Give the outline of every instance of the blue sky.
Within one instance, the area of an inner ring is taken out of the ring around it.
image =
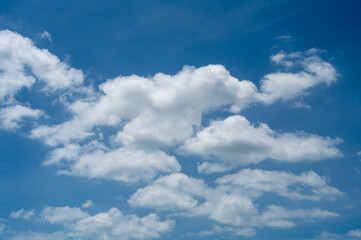
[[[147,1],[72,1],[16,0],[0,2],[0,236],[6,240],[165,239],[361,239],[361,161],[361,127],[360,63],[361,59],[361,5],[355,1]]]

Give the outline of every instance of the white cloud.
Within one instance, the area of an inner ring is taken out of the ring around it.
[[[292,66],[299,66],[304,71],[296,72],[279,72],[266,75],[261,82],[261,92],[251,81],[235,79],[222,65],[210,65],[198,68],[186,67],[173,76],[159,73],[149,77],[142,77],[135,75],[118,77],[107,81],[99,86],[99,92],[94,94],[92,98],[80,99],[66,105],[67,109],[73,116],[70,120],[57,125],[42,125],[32,130],[30,138],[42,140],[46,144],[53,147],[63,146],[53,150],[45,164],[58,164],[67,166],[61,173],[94,178],[105,178],[128,182],[151,179],[161,172],[174,172],[180,169],[173,158],[160,151],[184,144],[188,153],[219,157],[225,160],[220,163],[204,163],[198,166],[200,172],[207,173],[224,171],[238,165],[248,163],[256,163],[268,158],[284,161],[317,160],[339,156],[339,150],[333,146],[340,140],[301,133],[280,134],[270,129],[264,124],[254,128],[248,121],[237,115],[224,120],[223,125],[218,121],[213,122],[211,126],[202,130],[193,138],[194,134],[202,128],[202,115],[206,112],[217,110],[236,112],[257,103],[269,104],[281,99],[286,100],[303,94],[311,87],[324,82],[328,84],[335,81],[337,73],[332,66],[317,56],[317,51],[289,53],[280,53],[283,57],[272,56],[273,61],[284,66],[284,58],[292,62]],[[89,153],[82,150],[94,139],[111,146]],[[208,131],[219,126],[219,136],[225,137],[224,142],[217,142]],[[105,126],[112,127],[113,134],[102,134]],[[135,157],[139,158],[137,167],[128,162]],[[237,131],[245,135],[230,138]],[[202,134],[208,134],[211,139],[201,139]],[[152,159],[154,167],[149,165],[147,158]],[[229,123],[233,125],[228,129],[224,126]],[[254,138],[249,141],[247,133]],[[69,160],[60,162],[60,158]],[[283,91],[278,91],[282,87]]]
[[[298,101],[299,102],[295,102],[292,106],[292,107],[297,108],[311,109],[311,106],[302,102]]]
[[[31,40],[9,30],[1,30],[0,35],[0,102],[6,98],[13,98],[16,93],[24,87],[29,88],[38,80],[45,84],[45,89],[54,89],[65,88],[76,85],[81,84],[84,78],[83,72],[70,67],[65,63],[60,61],[58,57],[52,54],[47,49],[40,49],[35,46]]]
[[[361,229],[354,229],[356,230],[351,230],[348,232],[344,234],[338,234],[325,231],[323,232],[319,235],[312,239],[310,240],[354,240],[361,239]]]
[[[21,123],[24,119],[24,118],[28,118],[37,119],[45,115],[43,111],[36,109],[35,110],[24,106],[18,105],[14,105],[6,107],[0,108],[0,128],[7,130],[13,130],[19,128]]]
[[[281,196],[296,200],[300,200],[305,199],[309,200],[334,199],[342,195],[342,193],[337,189],[328,185],[324,177],[322,177],[312,171],[306,172],[302,172],[299,176],[292,173],[280,171],[269,171],[254,169],[256,170],[246,169],[241,169],[238,173],[227,175],[217,179],[217,183],[222,185],[229,184],[240,190],[244,194],[250,196],[257,197],[261,195],[265,192],[273,192]]]
[[[16,218],[31,219],[35,214],[35,210],[33,209],[26,211],[22,208],[17,211],[11,212],[10,217],[11,218],[18,219]]]
[[[171,76],[161,73],[146,78],[135,75],[125,77],[121,76],[99,85],[100,92],[95,100],[79,100],[69,105],[69,109],[74,116],[70,121],[54,126],[41,126],[32,132],[32,137],[41,139],[47,144],[53,146],[74,140],[78,141],[94,135],[92,131],[95,126],[115,126],[119,131],[115,139],[122,145],[145,148],[157,147],[161,145],[172,146],[180,144],[190,137],[194,132],[201,127],[202,114],[207,111],[220,109],[238,112],[252,104],[259,103],[270,104],[280,99],[287,100],[302,95],[310,88],[322,83],[330,84],[336,80],[337,73],[331,64],[324,61],[316,55],[309,52],[304,53],[300,52],[288,54],[282,52],[271,58],[278,64],[284,64],[283,58],[289,59],[293,66],[298,67],[304,70],[296,73],[288,72],[277,72],[266,75],[261,82],[261,92],[252,82],[245,80],[240,81],[232,76],[222,65],[210,65],[198,68],[186,67],[175,75]]]
[[[253,199],[258,198],[265,192],[273,191],[274,193],[287,198],[300,200],[305,199],[314,200],[318,200],[322,198],[331,198],[339,196],[340,192],[336,189],[328,186],[323,179],[313,172],[303,173],[299,176],[287,173],[255,170],[251,175],[256,175],[253,179],[249,179],[242,182],[242,176],[245,179],[251,170],[247,170],[234,175],[229,175],[218,179],[216,187],[212,188],[206,185],[203,180],[192,178],[180,173],[175,173],[168,176],[162,177],[145,187],[137,190],[130,198],[127,202],[134,207],[144,207],[153,208],[159,211],[170,211],[177,215],[188,216],[204,216],[220,223],[243,228],[250,228],[266,226],[276,228],[288,228],[296,226],[298,221],[308,221],[313,219],[335,217],[339,215],[335,213],[319,209],[286,209],[279,206],[271,205],[263,211],[259,211],[253,201]],[[270,184],[263,187],[262,184],[268,181],[264,178],[272,179],[272,175],[276,178],[274,187]],[[291,191],[290,186],[295,183],[304,184],[305,188],[294,187]],[[311,195],[303,194],[303,191],[312,191]],[[287,182],[293,177],[297,178],[291,183]],[[280,185],[280,189],[276,188]]]
[[[174,76],[159,73],[153,77],[145,78],[134,75],[126,77],[120,77],[110,80],[100,85],[101,94],[97,101],[78,101],[70,105],[69,110],[75,115],[72,120],[56,126],[41,126],[32,132],[32,137],[41,139],[48,145],[56,145],[74,140],[80,140],[92,135],[93,126],[111,126],[122,127],[116,138],[117,141],[126,146],[153,147],[161,144],[170,145],[179,144],[192,135],[194,130],[200,127],[202,112],[228,105],[233,105],[237,110],[255,100],[255,93],[257,89],[251,81],[239,81],[230,75],[224,67],[219,65],[211,65],[200,68],[186,67]],[[119,126],[122,122],[126,124]]]
[[[309,89],[320,84],[329,85],[337,80],[337,73],[331,64],[318,57],[319,50],[312,49],[306,52],[287,53],[281,52],[271,57],[271,61],[286,69],[265,75],[261,80],[259,90],[252,81],[235,79],[222,65],[210,65],[198,68],[185,67],[175,75],[157,74],[148,78],[134,75],[111,79],[100,85],[98,92],[92,92],[89,98],[68,99],[63,95],[59,97],[70,115],[70,120],[56,125],[41,125],[31,131],[31,138],[40,140],[53,148],[43,165],[58,165],[58,173],[91,178],[101,178],[130,183],[149,181],[162,174],[172,174],[160,177],[152,183],[136,191],[127,202],[132,206],[154,208],[159,211],[166,211],[185,216],[203,216],[228,226],[228,231],[241,236],[253,236],[257,227],[287,228],[294,227],[298,222],[337,216],[337,214],[317,208],[309,209],[286,209],[280,206],[270,205],[262,211],[253,201],[267,191],[294,200],[310,200],[331,199],[342,195],[338,190],[327,185],[325,179],[311,171],[298,175],[278,171],[246,170],[217,179],[215,187],[209,187],[203,180],[192,178],[180,173],[180,165],[175,157],[167,154],[167,150],[180,146],[190,154],[198,154],[210,161],[198,165],[199,172],[208,173],[225,171],[242,164],[257,163],[267,158],[291,162],[306,160],[313,161],[340,156],[340,152],[335,146],[340,140],[303,133],[280,133],[271,129],[265,124],[254,126],[242,116],[234,115],[222,121],[214,121],[206,128],[202,127],[203,114],[217,110],[237,113],[254,104],[271,104],[280,100],[288,100],[305,95]],[[8,129],[14,129],[20,126],[24,117],[39,118],[44,112],[16,105],[15,95],[23,88],[29,88],[38,82],[46,92],[68,87],[72,93],[83,87],[84,75],[82,71],[74,69],[46,50],[35,47],[31,40],[11,31],[0,31],[0,102],[14,105],[0,110],[1,127]],[[162,221],[155,213],[142,217],[132,214],[124,214],[116,208],[93,215],[84,210],[93,204],[88,200],[81,208],[71,207],[47,207],[42,210],[39,220],[62,226],[64,230],[53,233],[40,233],[32,232],[15,234],[12,239],[102,239],[107,240],[157,238],[174,228],[174,221],[167,219]],[[12,218],[31,218],[36,213],[22,209],[11,214]],[[52,38],[44,31],[44,37]]]
[[[14,240],[69,240],[69,239],[64,232],[60,231],[58,232],[51,233],[35,232],[24,232],[16,233],[9,239]]]
[[[324,61],[316,55],[320,51],[316,49],[311,49],[305,52],[299,52],[287,54],[282,52],[272,56],[271,60],[277,64],[292,68],[300,67],[304,70],[295,73],[285,72],[279,72],[268,74],[261,80],[261,87],[262,97],[265,102],[270,101],[271,103],[278,99],[288,100],[304,94],[306,90],[320,84],[324,83],[328,85],[337,81],[337,72],[333,66],[329,63]]]
[[[227,232],[232,234],[233,235],[240,236],[251,237],[255,235],[256,233],[256,231],[252,228],[242,228],[230,226],[224,226],[222,227],[218,225],[214,225],[211,230],[204,230],[197,233],[187,233],[187,236],[207,236],[211,235],[216,234]]]
[[[170,231],[174,226],[174,221],[167,219],[163,221],[155,214],[150,214],[143,217],[140,217],[134,214],[124,215],[121,211],[116,208],[112,208],[108,211],[91,215],[79,208],[66,206],[64,207],[45,207],[40,214],[40,219],[45,222],[62,226],[62,230],[54,233],[31,232],[19,233],[14,233],[11,239],[15,240],[32,239],[37,239],[41,240],[45,239],[80,240],[92,239],[115,240],[148,239],[159,238],[163,234]]]
[[[174,222],[171,220],[166,220],[162,222],[156,214],[150,214],[141,218],[136,215],[123,215],[117,208],[111,208],[108,212],[102,213],[89,217],[83,219],[79,221],[72,227],[71,226],[72,235],[81,239],[103,239],[112,240],[143,239],[159,238],[162,234],[171,230],[174,226]]]
[[[146,151],[135,149],[120,148],[113,150],[108,149],[98,142],[92,142],[89,144],[81,147],[78,145],[68,145],[63,148],[56,149],[49,154],[49,159],[43,164],[55,164],[63,168],[58,172],[63,174],[88,177],[89,178],[102,178],[125,182],[128,183],[134,183],[140,181],[149,181],[161,173],[179,172],[181,168],[178,162],[174,156],[170,156],[161,151]]]
[[[39,34],[41,38],[46,39],[48,39],[51,43],[52,41],[51,34],[49,32],[45,31]]]
[[[230,166],[225,166],[224,164],[214,163],[207,162],[203,162],[203,163],[200,164],[199,162],[197,165],[197,169],[199,173],[203,173],[208,174],[214,173],[225,172],[232,169],[232,167]]]
[[[93,206],[93,202],[91,200],[87,200],[86,202],[82,204],[82,208],[88,208]]]
[[[348,236],[353,237],[360,238],[361,240],[361,229],[357,229],[353,230],[350,230],[347,234]]]
[[[235,115],[223,120],[215,121],[211,122],[210,126],[205,128],[196,134],[194,137],[187,140],[181,150],[184,150],[190,154],[197,154],[203,156],[208,160],[220,161],[227,165],[235,166],[261,162],[268,158],[280,161],[294,162],[304,160],[313,161],[340,156],[340,151],[334,146],[341,140],[303,133],[279,133],[271,129],[265,124],[261,123],[258,127],[252,125],[244,116]]]
[[[277,228],[291,228],[295,226],[294,220],[299,219],[306,221],[310,221],[319,218],[323,218],[336,217],[339,215],[333,212],[322,210],[318,208],[310,209],[304,209],[288,210],[282,207],[278,206],[270,205],[263,214],[256,219],[255,223],[258,224],[260,223],[270,227]]]
[[[41,220],[49,222],[53,224],[58,223],[62,223],[71,222],[88,217],[89,217],[88,213],[84,211],[79,208],[73,208],[69,207],[65,206],[67,207],[46,207],[42,210],[41,215]]]
[[[279,35],[281,36],[277,36],[276,39],[285,41],[286,42],[292,41],[292,36],[288,35]]]
[[[198,207],[199,202],[196,198],[203,198],[207,191],[209,191],[203,180],[192,178],[180,173],[174,173],[160,178],[144,188],[138,189],[136,193],[132,195],[128,202],[132,206],[142,206],[151,207],[160,210],[168,210],[185,211],[189,213],[193,212],[195,215],[195,208]]]

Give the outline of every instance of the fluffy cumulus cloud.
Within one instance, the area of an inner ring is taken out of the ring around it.
[[[186,216],[204,216],[219,223],[226,224],[236,227],[247,228],[253,228],[265,226],[275,228],[286,228],[295,227],[298,220],[307,221],[319,218],[335,217],[339,214],[317,208],[311,209],[287,209],[280,206],[270,205],[265,209],[261,211],[256,206],[253,201],[258,198],[265,192],[272,192],[280,196],[296,200],[304,200],[304,199],[316,201],[324,198],[329,199],[333,199],[341,195],[340,191],[335,188],[328,186],[324,179],[313,172],[307,172],[297,175],[290,173],[275,171],[267,171],[246,169],[232,175],[227,175],[216,180],[217,185],[213,188],[205,184],[203,180],[190,177],[180,173],[175,173],[168,176],[161,177],[148,186],[137,190],[128,201],[131,206],[153,208],[159,211],[170,211],[177,215]],[[307,194],[303,192],[311,192],[311,194]]]
[[[161,237],[161,235],[170,231],[174,226],[174,221],[167,219],[163,221],[155,214],[150,214],[143,217],[133,214],[128,215],[124,214],[117,208],[112,208],[108,211],[91,215],[79,208],[65,206],[67,207],[45,207],[41,212],[38,218],[40,221],[61,226],[61,230],[53,233],[33,232],[11,232],[9,239],[15,240],[34,239],[43,240],[41,239],[82,240],[90,239],[111,240],[151,239]]]
[[[130,183],[134,183],[140,181],[149,181],[161,173],[179,172],[181,168],[176,158],[161,151],[151,151],[135,149],[120,148],[113,150],[107,148],[98,142],[93,142],[85,146],[80,146],[76,144],[71,145],[67,145],[63,148],[58,148],[51,152],[48,159],[44,164],[47,165],[54,164],[62,168],[59,173],[63,174],[88,177],[91,178],[102,178]]]
[[[316,237],[310,240],[356,240],[361,239],[361,229],[353,229],[355,230],[351,230],[344,234],[338,234],[325,231]]]
[[[235,115],[223,120],[215,121],[211,122],[210,126],[203,129],[194,136],[186,141],[182,149],[192,154],[197,154],[205,157],[205,159],[210,159],[222,161],[226,165],[234,166],[252,163],[257,163],[265,159],[269,158],[281,161],[294,162],[304,160],[313,161],[340,156],[340,152],[335,146],[341,140],[304,133],[279,133],[269,128],[268,125],[262,123],[257,126],[252,125],[245,117],[239,115]],[[199,170],[207,173],[225,170],[228,168],[215,167],[211,164],[199,166]]]
[[[319,50],[313,49],[303,52],[286,53],[282,52],[271,56],[271,60],[279,69],[262,77],[258,87],[252,81],[236,79],[223,65],[210,65],[197,68],[186,66],[174,75],[158,73],[153,76],[143,77],[135,75],[118,77],[110,79],[99,85],[97,91],[84,83],[84,73],[80,70],[74,69],[47,50],[37,48],[31,40],[11,31],[0,31],[0,128],[8,130],[18,129],[30,119],[36,122],[27,136],[41,141],[49,147],[50,151],[43,165],[56,165],[60,174],[113,180],[125,183],[144,184],[128,200],[129,206],[136,208],[145,207],[169,214],[186,217],[204,217],[220,225],[202,233],[204,235],[222,232],[245,236],[253,236],[259,227],[282,228],[292,228],[301,222],[338,216],[337,213],[317,208],[288,208],[271,203],[261,207],[254,202],[266,193],[294,201],[309,201],[332,200],[342,195],[339,190],[329,185],[325,178],[312,171],[296,174],[288,172],[245,169],[218,178],[211,187],[208,182],[180,173],[183,155],[200,156],[203,161],[198,164],[198,171],[203,173],[224,172],[248,164],[256,164],[267,159],[285,162],[314,161],[342,156],[336,145],[342,140],[303,132],[287,133],[274,130],[264,123],[254,125],[241,115],[243,110],[257,104],[266,106],[281,101],[290,101],[294,106],[312,88],[322,84],[329,85],[337,81],[337,72],[331,64],[321,59]],[[162,219],[154,213],[141,217],[135,214],[126,214],[117,208],[112,208],[108,211],[93,214],[92,201],[88,201],[81,207],[46,207],[38,212],[21,210],[11,213],[10,217],[15,221],[34,218],[38,221],[59,227],[58,231],[52,233],[32,232],[10,233],[12,239],[42,239],[81,240],[89,239],[118,240],[158,238],[173,229],[175,222],[170,219]],[[58,113],[65,117],[55,121],[50,115],[51,124],[40,120],[48,111],[29,108],[37,104],[19,102],[24,96],[18,97],[24,88],[44,94],[63,105],[64,112]],[[225,119],[204,119],[204,114],[222,111],[231,116]],[[210,122],[209,126],[204,126],[203,122]],[[50,34],[44,33],[50,40]],[[351,232],[355,236],[359,233]]]
[[[58,57],[52,54],[47,49],[40,49],[35,46],[31,40],[16,33],[8,30],[0,31],[0,83],[0,101],[7,97],[12,97],[21,89],[25,87],[31,87],[37,81],[44,83],[44,87],[48,89],[54,89],[65,88],[82,83],[84,78],[83,72],[70,67],[65,63],[60,61]]]
[[[68,240],[68,239],[65,233],[60,231],[60,232],[49,233],[37,232],[31,232],[17,233],[12,236],[11,236],[10,240],[50,240],[48,239],[55,240]]]
[[[296,73],[282,72],[267,74],[261,82],[261,89],[264,94],[264,97],[270,101],[280,98],[280,99],[287,100],[303,94],[308,89],[322,83],[329,85],[337,81],[337,73],[334,67],[329,63],[324,61],[316,55],[321,50],[315,49],[311,49],[305,52],[297,52],[288,54],[281,52],[271,57],[271,60],[277,64],[285,66],[291,69],[297,67],[301,67],[303,70]]]
[[[242,169],[238,173],[226,175],[217,179],[217,183],[222,185],[229,184],[242,191],[244,194],[256,197],[260,196],[263,192],[272,192],[281,196],[296,200],[300,200],[305,199],[309,200],[334,199],[341,196],[342,194],[339,190],[328,185],[325,178],[320,176],[313,171],[303,172],[299,175],[288,172],[278,171],[268,171],[256,169],[255,170],[247,169]]]
[[[317,56],[317,50],[304,52],[299,52],[288,55],[282,52],[271,58],[276,63],[283,66],[286,60],[293,64],[287,68],[303,69],[299,72],[279,72],[267,75],[261,81],[259,91],[252,81],[235,79],[222,65],[210,65],[198,68],[186,67],[173,76],[159,73],[149,77],[142,77],[135,75],[118,77],[107,81],[99,86],[99,92],[86,99],[79,99],[66,105],[68,111],[73,117],[69,120],[57,125],[41,125],[31,131],[31,138],[42,140],[46,144],[55,148],[50,154],[53,160],[47,160],[48,164],[60,163],[56,159],[58,154],[74,155],[64,157],[68,164],[61,164],[69,168],[61,170],[62,173],[93,178],[102,177],[127,182],[152,179],[159,173],[179,171],[180,168],[173,157],[161,151],[183,145],[180,149],[192,154],[221,159],[220,163],[204,163],[199,166],[199,170],[206,173],[225,171],[235,166],[251,163],[256,163],[268,158],[284,161],[318,160],[340,156],[339,150],[335,146],[340,140],[303,133],[294,133],[280,134],[272,130],[265,124],[255,127],[239,114],[222,121],[213,122],[208,128],[202,129],[202,117],[205,112],[220,110],[236,113],[254,104],[271,104],[278,100],[287,100],[302,95],[310,88],[322,83],[330,84],[336,80],[337,73],[332,66]],[[84,154],[83,149],[92,141],[105,142],[104,138],[113,144],[107,149]],[[113,129],[113,134],[104,137],[102,128]],[[280,92],[275,91],[281,84],[284,89]],[[296,82],[313,82],[301,86]],[[135,175],[143,176],[138,179]],[[134,160],[130,165],[130,159]]]
[[[36,110],[17,104],[15,105],[9,106],[1,108],[0,109],[0,128],[7,130],[14,130],[20,127],[21,122],[26,118],[28,118],[37,119],[45,114],[42,110],[34,109]]]
[[[202,113],[213,110],[222,109],[238,112],[254,103],[262,103],[269,104],[281,99],[286,100],[301,95],[310,88],[321,83],[329,84],[336,81],[337,72],[332,65],[313,55],[296,53],[297,57],[292,57],[290,61],[296,66],[300,66],[305,70],[298,73],[279,72],[265,76],[261,83],[261,91],[250,81],[246,80],[240,81],[233,77],[222,65],[210,65],[200,68],[186,67],[175,75],[167,75],[162,73],[146,78],[135,75],[111,79],[99,86],[100,94],[95,100],[89,101],[78,100],[69,106],[69,110],[75,116],[72,120],[53,126],[41,126],[33,131],[32,136],[43,140],[47,145],[56,145],[74,140],[80,140],[93,135],[92,130],[94,126],[120,126],[120,130],[115,139],[123,145],[141,147],[155,147],[161,145],[177,145],[189,138],[201,125]],[[312,83],[299,86],[300,84],[307,81]],[[280,59],[277,63],[283,63]]]
[[[57,223],[71,222],[77,220],[85,218],[89,216],[88,213],[87,213],[82,210],[78,208],[72,208],[65,206],[67,207],[46,207],[42,210],[41,215],[42,220],[45,221],[52,223],[52,224]]]

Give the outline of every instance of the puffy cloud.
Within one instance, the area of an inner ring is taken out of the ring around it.
[[[69,239],[64,232],[60,231],[58,232],[51,233],[35,232],[26,232],[16,233],[9,239],[14,240],[50,240],[48,239],[55,240],[69,240]]]
[[[11,212],[10,217],[11,218],[17,219],[18,218],[29,219],[33,217],[34,217],[35,213],[35,210],[33,209],[26,211],[22,208],[17,211]]]
[[[86,239],[105,239],[109,240],[145,239],[159,238],[161,234],[170,231],[174,226],[174,222],[171,220],[160,221],[159,217],[155,214],[150,214],[141,218],[134,214],[128,215],[123,215],[117,208],[111,208],[108,212],[102,213],[89,217],[83,219],[79,221],[71,228],[72,234],[75,238]]]
[[[263,214],[256,219],[255,224],[263,224],[270,227],[277,228],[290,228],[295,226],[294,219],[301,219],[307,221],[311,221],[314,219],[320,218],[337,217],[339,214],[333,212],[322,210],[318,208],[310,209],[306,209],[288,210],[280,206],[270,205]]]
[[[221,65],[210,65],[200,68],[186,67],[174,76],[167,75],[159,73],[152,77],[146,78],[134,75],[126,77],[119,77],[104,83],[99,87],[102,95],[95,101],[77,101],[69,106],[69,110],[75,115],[72,120],[56,126],[41,126],[32,132],[32,137],[42,139],[47,145],[55,145],[68,142],[72,139],[79,140],[92,135],[91,131],[94,126],[119,126],[120,123],[125,122],[122,129],[117,135],[116,140],[124,145],[130,146],[151,147],[161,144],[170,145],[179,144],[192,135],[195,128],[200,127],[202,112],[209,110],[216,109],[223,106],[231,105],[236,109],[255,101],[255,94],[257,90],[254,84],[249,81],[239,81],[230,75],[228,71]]]
[[[146,151],[135,149],[120,148],[113,150],[108,149],[98,142],[93,142],[85,146],[73,145],[68,145],[63,148],[56,149],[49,154],[49,159],[43,164],[55,164],[64,168],[58,172],[63,174],[88,177],[89,178],[102,178],[125,182],[128,183],[134,183],[138,181],[149,181],[161,173],[168,173],[180,171],[180,166],[176,158],[161,151]]]
[[[217,163],[203,162],[202,164],[198,163],[197,169],[199,173],[212,174],[210,173],[224,172],[232,169],[232,167],[231,166],[227,166],[221,163]]]
[[[67,207],[46,207],[42,210],[41,215],[41,220],[49,222],[53,224],[56,223],[61,223],[70,222],[88,217],[88,213],[78,208],[73,208],[69,207],[65,206]]]
[[[39,36],[43,39],[48,39],[51,43],[52,41],[51,34],[49,32],[45,31],[39,34]]]
[[[353,230],[350,230],[347,234],[348,236],[353,237],[360,238],[361,240],[361,229],[357,229]]]
[[[321,218],[335,217],[339,214],[317,208],[313,209],[288,209],[278,206],[272,205],[260,212],[257,208],[252,199],[258,198],[265,192],[273,192],[281,196],[297,200],[307,199],[312,200],[318,200],[322,198],[330,198],[339,196],[340,192],[336,189],[328,186],[323,179],[313,172],[304,173],[297,175],[275,171],[276,172],[266,172],[258,170],[241,170],[238,174],[230,175],[220,178],[216,182],[216,187],[212,188],[205,184],[203,180],[193,178],[180,173],[176,173],[162,177],[145,187],[137,190],[130,198],[127,202],[134,207],[148,207],[156,209],[158,211],[169,211],[173,212],[177,215],[188,216],[205,216],[217,222],[237,227],[246,228],[262,227],[265,226],[276,228],[287,228],[294,227],[299,220],[306,221]],[[273,175],[276,180],[268,185],[260,186],[269,179],[272,179]],[[290,189],[292,184],[300,184],[306,185],[304,189],[297,187]],[[303,194],[303,191],[312,191],[311,195]],[[247,177],[252,178],[243,181]],[[276,188],[280,185],[280,189]]]
[[[310,240],[354,240],[361,239],[361,229],[354,229],[356,230],[351,230],[348,232],[344,234],[338,234],[325,231],[323,232],[319,235],[312,239]]]
[[[268,158],[284,161],[317,160],[339,156],[339,151],[334,146],[339,140],[300,133],[280,134],[270,129],[264,124],[254,128],[247,120],[237,115],[226,119],[223,123],[216,121],[193,137],[196,132],[202,129],[202,115],[206,112],[217,110],[236,112],[257,103],[269,104],[281,99],[286,100],[301,95],[311,87],[321,83],[329,84],[336,81],[336,72],[331,65],[317,56],[317,51],[307,51],[288,54],[281,52],[279,56],[271,57],[275,63],[283,65],[286,60],[291,62],[295,69],[304,69],[299,72],[279,72],[264,76],[259,91],[255,84],[247,80],[240,81],[232,76],[222,65],[210,65],[198,68],[186,67],[173,76],[159,73],[149,77],[142,77],[135,75],[118,77],[107,81],[99,86],[99,92],[95,93],[92,98],[80,99],[65,105],[72,116],[70,120],[57,125],[42,125],[32,130],[31,138],[42,140],[46,144],[53,147],[62,146],[52,151],[46,164],[56,164],[67,167],[61,173],[95,178],[99,177],[127,182],[153,179],[157,174],[179,171],[180,167],[174,158],[160,151],[184,144],[184,150],[191,154],[210,155],[224,159],[222,163],[204,163],[198,166],[199,171],[207,173],[224,171],[241,164],[256,163]],[[83,150],[94,139],[112,146],[89,152]],[[219,136],[208,130],[219,127]],[[242,133],[241,137],[232,136],[235,132]],[[209,135],[210,139],[203,139],[201,135]],[[313,82],[304,85],[297,82]],[[284,89],[279,92],[275,91],[280,87]],[[112,131],[103,131],[111,127]],[[254,138],[249,141],[248,135]],[[217,140],[221,136],[224,141]]]
[[[313,161],[340,156],[340,152],[335,146],[341,140],[303,133],[279,133],[271,129],[265,124],[262,123],[257,127],[253,125],[243,116],[235,115],[224,120],[214,121],[207,127],[198,132],[195,136],[187,140],[181,149],[191,154],[197,154],[203,156],[208,160],[215,160],[220,161],[227,165],[233,166],[257,163],[269,158],[280,161],[294,162],[304,160]],[[214,166],[201,165],[200,170],[204,172],[208,172],[217,171],[208,168]]]
[[[88,208],[93,206],[93,202],[91,200],[87,200],[86,202],[82,204],[82,208]]]
[[[170,175],[162,177],[144,188],[138,189],[136,193],[132,195],[128,202],[131,206],[145,206],[154,208],[160,210],[171,210],[192,212],[195,213],[195,208],[198,206],[199,202],[196,197],[203,198],[207,191],[209,191],[208,187],[203,180],[193,178],[181,173],[175,173]]]
[[[7,130],[12,130],[16,129],[20,127],[20,123],[25,119],[23,118],[30,118],[37,119],[45,114],[44,113],[44,112],[40,110],[34,109],[36,110],[23,106],[17,104],[17,105],[8,106],[6,107],[0,108],[0,128]]]
[[[112,240],[150,239],[162,237],[160,235],[169,232],[174,226],[174,221],[167,219],[163,221],[155,214],[150,214],[143,217],[140,217],[134,214],[125,215],[118,208],[112,208],[106,212],[101,212],[94,215],[91,215],[79,208],[66,206],[64,207],[45,207],[40,214],[40,220],[61,226],[62,228],[60,231],[52,233],[34,232],[29,232],[17,233],[12,231],[10,239],[14,240],[37,239],[41,240],[45,239],[68,240],[84,240],[89,239]]]
[[[4,100],[7,96],[11,98],[21,89],[25,87],[30,88],[37,80],[44,83],[46,89],[54,89],[65,88],[82,83],[84,78],[83,72],[70,67],[65,63],[60,61],[58,57],[52,54],[47,49],[40,49],[35,46],[31,40],[9,30],[0,31],[0,79],[0,101]]]
[[[322,83],[329,85],[332,83],[337,81],[337,72],[333,66],[329,63],[324,61],[316,55],[320,51],[316,49],[311,49],[305,52],[299,52],[287,54],[282,52],[272,56],[271,60],[277,64],[287,66],[285,67],[292,68],[300,67],[304,70],[302,71],[294,73],[284,72],[279,72],[268,74],[261,80],[261,89],[263,100],[273,102],[278,99],[287,100],[304,94],[306,90]]]
[[[322,83],[330,84],[336,80],[337,73],[333,66],[319,58],[313,51],[305,53],[300,52],[288,54],[282,52],[272,57],[273,61],[279,64],[285,63],[283,58],[289,59],[293,66],[300,66],[304,71],[294,73],[290,72],[277,72],[266,75],[261,82],[260,92],[253,83],[247,80],[240,81],[233,77],[222,65],[210,65],[198,68],[190,67],[185,67],[175,75],[168,75],[161,73],[146,78],[135,75],[125,77],[121,76],[99,85],[100,92],[96,100],[79,100],[69,105],[69,109],[74,116],[70,121],[54,126],[41,126],[32,132],[32,137],[41,139],[47,144],[52,146],[76,140],[81,140],[93,135],[92,130],[95,126],[113,126],[120,129],[115,139],[123,145],[147,148],[157,147],[161,145],[172,146],[180,144],[190,137],[201,126],[202,114],[207,111],[222,109],[238,112],[254,103],[261,103],[270,104],[280,99],[287,100],[303,94],[308,89]]]
[[[297,200],[305,199],[312,200],[321,200],[322,198],[335,199],[343,194],[337,189],[328,185],[325,179],[312,171],[306,172],[302,172],[299,176],[292,173],[280,171],[266,171],[257,169],[253,170],[249,169],[242,169],[238,173],[227,175],[217,179],[217,183],[222,185],[229,184],[241,191],[246,195],[257,197],[258,196],[265,192],[273,192],[281,196]],[[308,192],[304,189],[309,188]],[[300,190],[303,188],[305,191]]]
[[[224,226],[222,227],[218,225],[214,225],[211,230],[204,230],[197,233],[187,233],[187,236],[207,236],[212,235],[218,233],[228,232],[232,234],[233,235],[240,236],[251,237],[255,235],[256,233],[254,229],[252,228],[242,228],[230,226]]]

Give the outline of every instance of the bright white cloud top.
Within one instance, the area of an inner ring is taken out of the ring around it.
[[[14,233],[11,239],[146,239],[159,238],[173,229],[176,223],[172,217],[204,217],[222,226],[210,231],[228,231],[236,235],[253,236],[260,227],[291,228],[302,222],[337,217],[338,213],[318,207],[289,209],[270,202],[264,210],[259,208],[256,201],[266,193],[294,201],[308,201],[333,200],[344,195],[341,191],[331,186],[325,178],[312,171],[296,174],[289,172],[242,168],[246,166],[254,167],[260,162],[271,159],[276,161],[292,163],[305,161],[309,162],[341,157],[343,153],[336,147],[342,139],[302,132],[283,132],[273,129],[265,123],[253,124],[242,115],[242,111],[253,106],[274,104],[278,101],[288,101],[307,94],[310,89],[321,84],[328,86],[337,81],[337,72],[333,66],[321,58],[317,49],[291,53],[282,52],[271,56],[271,61],[280,66],[279,71],[264,75],[259,83],[259,89],[252,81],[236,79],[223,65],[210,65],[198,68],[187,66],[174,75],[160,73],[147,77],[134,75],[117,77],[106,81],[94,89],[86,83],[83,71],[71,67],[47,50],[37,48],[31,40],[11,31],[0,31],[0,127],[6,130],[18,130],[30,119],[32,124],[27,135],[32,139],[41,141],[51,149],[42,165],[56,165],[59,174],[63,174],[94,179],[114,180],[121,184],[140,186],[127,200],[127,204],[134,209],[145,208],[171,214],[164,218],[153,213],[143,216],[125,213],[115,207],[106,212],[90,213],[92,201],[86,202],[82,208],[70,207],[45,207],[39,211],[21,209],[10,214],[10,218],[36,219],[40,221],[61,226],[59,232],[49,233],[27,232]],[[64,107],[68,119],[55,125],[38,120],[43,116],[52,117],[45,109],[31,109],[32,102],[18,100],[17,95],[23,88],[43,94],[52,93]],[[198,169],[200,173],[227,172],[211,184],[202,179],[183,174],[181,156],[192,156],[199,160]],[[222,119],[210,119],[209,125],[204,125],[204,114],[221,110],[229,116]],[[230,170],[238,170],[230,174]]]

